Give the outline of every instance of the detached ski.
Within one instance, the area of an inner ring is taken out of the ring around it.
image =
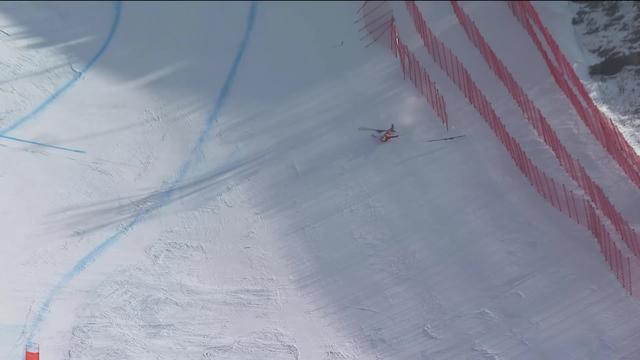
[[[450,140],[463,137],[466,135],[457,135],[459,136],[444,137],[446,138],[433,139],[427,140],[427,142],[444,141]]]
[[[382,133],[388,130],[384,129],[378,129],[365,127],[361,127],[357,129],[359,130],[370,131],[374,131],[380,133]]]

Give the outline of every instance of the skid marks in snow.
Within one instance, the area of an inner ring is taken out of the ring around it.
[[[103,282],[80,310],[70,341],[69,354],[71,359],[123,359],[154,356],[158,359],[299,359],[298,348],[288,335],[279,330],[278,323],[269,320],[274,313],[282,310],[278,280],[264,275],[267,258],[255,239],[265,226],[259,216],[254,216],[245,206],[247,200],[237,186],[226,186],[200,209],[183,213],[169,219],[169,228],[145,249],[143,258],[137,265],[120,270],[118,274]],[[233,255],[237,268],[224,271],[219,269],[222,259]],[[234,234],[245,234],[235,243],[215,241]],[[249,332],[240,324],[253,323]],[[227,207],[227,203],[238,204],[232,208]]]
[[[161,131],[161,141],[158,142],[157,139],[146,136],[138,137],[139,141],[135,144],[136,148],[131,154],[131,160],[136,166],[137,172],[134,178],[134,181],[138,181],[146,175],[144,174],[148,174],[151,167],[157,159],[159,155],[159,151],[148,151],[158,145],[163,143],[166,137],[165,133]],[[149,109],[145,109],[142,125],[142,131],[146,134],[153,134],[157,136],[159,129],[163,124],[163,115],[156,113]]]
[[[59,209],[51,217],[50,223],[54,230],[61,231],[72,229],[78,233],[87,234],[119,224],[131,221],[141,213],[155,209],[161,204],[167,205],[179,202],[188,204],[190,208],[199,208],[217,195],[223,188],[228,187],[231,178],[247,179],[258,170],[261,158],[254,158],[232,162],[228,165],[200,175],[182,183],[171,190],[155,191],[140,194],[128,195],[120,194],[112,199],[98,202],[80,204]],[[233,201],[225,198],[225,207],[233,207]],[[94,171],[101,171],[99,165],[87,164],[91,167],[95,167]],[[172,197],[167,199],[166,192],[172,192]],[[92,198],[90,190],[85,198]]]
[[[480,359],[491,360],[499,360],[504,359],[498,355],[500,354],[498,354],[493,352],[482,345],[480,344],[475,344],[472,348],[472,350],[478,354],[482,358]]]
[[[97,293],[97,297],[84,307],[72,332],[70,347],[74,359],[111,359],[108,355],[117,350],[120,359],[140,353],[157,356],[161,359],[175,359],[182,358],[195,359],[211,350],[212,343],[219,354],[221,349],[216,346],[226,338],[238,343],[229,351],[233,353],[247,347],[242,345],[256,339],[256,334],[249,333],[239,338],[229,338],[227,329],[234,327],[233,317],[249,321],[243,313],[250,312],[266,315],[266,311],[274,302],[275,295],[270,291],[254,287],[222,288],[211,288],[193,283],[186,284],[171,276],[170,272],[160,271],[154,274],[154,268],[141,268],[122,272],[117,279],[104,283]],[[263,336],[278,330],[258,332]],[[148,271],[153,274],[150,280],[144,273]]]
[[[300,359],[298,348],[288,342],[287,336],[276,330],[272,332],[256,332],[245,338],[237,339],[219,339],[220,344],[209,347],[202,356],[202,360],[207,360],[246,359],[296,360]]]
[[[112,40],[119,25],[121,14],[121,3],[118,1],[113,3],[113,18],[106,38],[92,58],[87,62],[79,72],[76,72],[69,67],[67,71],[74,75],[68,81],[61,86],[54,86],[58,88],[45,91],[50,95],[28,113],[13,121],[7,126],[3,126],[0,130],[0,134],[4,135],[8,132],[13,130],[25,123],[31,120],[56,100],[60,96],[70,89],[81,77],[82,73],[86,72],[95,65],[105,52]],[[34,86],[42,86],[40,82]],[[32,97],[31,92],[28,97]]]
[[[13,49],[10,43],[2,41],[0,45],[0,79],[0,93],[3,99],[3,106],[0,112],[0,128],[3,129],[9,125],[11,121],[37,104],[37,99],[46,96],[55,90],[56,84],[73,74],[63,62],[64,60],[49,51],[22,53]],[[51,65],[53,59],[57,65]]]

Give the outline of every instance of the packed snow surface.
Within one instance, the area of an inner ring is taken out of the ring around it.
[[[0,4],[0,288],[0,359],[22,360],[26,342],[38,342],[42,360],[67,359],[276,359],[640,359],[640,302],[626,294],[607,267],[591,234],[548,205],[532,188],[482,119],[427,55],[402,3],[391,3],[403,39],[414,50],[447,101],[450,129],[447,133],[419,93],[403,77],[398,62],[385,47],[373,44],[358,31],[358,2],[7,2]],[[502,2],[462,2],[462,6],[566,144],[632,225],[640,229],[640,193],[590,134],[555,83],[529,37]],[[465,35],[448,2],[418,3],[429,25],[460,58],[516,138],[539,166],[560,179],[569,179]],[[571,61],[582,61],[566,3],[534,3]],[[386,128],[393,122],[401,136],[383,145],[360,127]],[[437,143],[425,140],[462,134],[467,136]]]

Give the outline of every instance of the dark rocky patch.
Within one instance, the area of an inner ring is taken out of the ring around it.
[[[610,76],[618,74],[625,66],[640,66],[640,52],[636,52],[628,54],[620,54],[619,52],[615,52],[607,57],[601,62],[590,66],[589,73],[592,76]]]

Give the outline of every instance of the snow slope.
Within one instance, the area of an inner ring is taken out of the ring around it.
[[[484,122],[425,53],[401,2],[392,5],[402,36],[418,55],[446,99],[451,127],[448,134],[411,84],[403,80],[398,63],[383,46],[366,46],[355,23],[359,3],[203,3],[0,3],[0,78],[1,104],[0,131],[14,137],[86,151],[77,153],[0,139],[0,225],[4,231],[0,245],[0,353],[3,359],[20,359],[24,345],[30,338],[40,344],[42,359],[570,359],[637,358],[640,354],[640,303],[626,295],[604,263],[591,234],[551,208],[528,184]],[[567,147],[584,163],[624,215],[637,227],[640,195],[591,137],[545,70],[544,62],[503,3],[461,4],[553,125]],[[463,33],[448,2],[419,4],[432,28],[457,53],[515,135],[538,164],[560,178],[567,178]],[[385,127],[394,122],[402,137],[383,146],[357,127]],[[431,143],[424,140],[463,132],[466,138]],[[535,4],[546,21],[555,5]],[[12,125],[44,104],[41,110],[12,129]],[[559,39],[564,47],[577,46],[568,39]]]

